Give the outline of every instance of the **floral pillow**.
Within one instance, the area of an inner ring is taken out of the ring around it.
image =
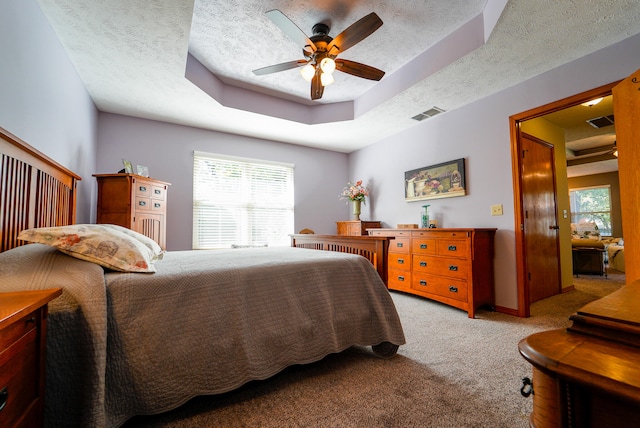
[[[118,225],[110,224],[101,224],[102,226],[119,231],[139,241],[146,246],[152,251],[153,255],[153,261],[160,260],[163,258],[164,252],[157,242],[150,238],[142,234],[127,228]]]
[[[143,272],[148,273],[157,271],[153,263],[157,259],[152,250],[135,237],[114,228],[103,225],[87,224],[29,229],[21,232],[17,239],[49,245],[70,256],[95,263],[112,270],[124,272]]]

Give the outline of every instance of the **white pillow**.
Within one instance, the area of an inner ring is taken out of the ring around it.
[[[154,260],[154,252],[147,246],[134,237],[113,228],[102,225],[88,224],[79,224],[66,226],[28,229],[23,231],[19,234],[18,239],[30,242],[35,242],[51,246],[66,254],[79,259],[86,260],[116,271],[127,272],[155,272]]]

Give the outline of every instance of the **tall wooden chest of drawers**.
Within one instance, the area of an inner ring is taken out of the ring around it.
[[[493,242],[496,229],[458,228],[454,229],[372,229],[368,231],[370,235],[390,237],[388,256],[388,288],[429,298],[467,311],[470,318],[474,318],[476,311],[480,306],[494,306],[494,280],[493,257],[494,251]]]
[[[156,241],[162,249],[166,249],[166,212],[167,194],[169,183],[133,174],[94,174],[98,184],[97,223],[120,225],[141,233]]]
[[[0,293],[0,427],[43,427],[43,408],[44,401],[47,310],[47,303],[62,294],[62,289],[55,289]]]

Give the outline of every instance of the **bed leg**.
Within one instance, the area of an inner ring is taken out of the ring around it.
[[[391,358],[396,355],[398,348],[399,350],[399,345],[395,345],[389,342],[383,342],[376,345],[372,345],[372,349],[375,355],[381,358],[386,359]]]

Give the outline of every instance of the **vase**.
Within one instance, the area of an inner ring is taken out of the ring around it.
[[[361,206],[361,201],[358,200],[354,200],[353,203],[353,220],[360,220]]]

